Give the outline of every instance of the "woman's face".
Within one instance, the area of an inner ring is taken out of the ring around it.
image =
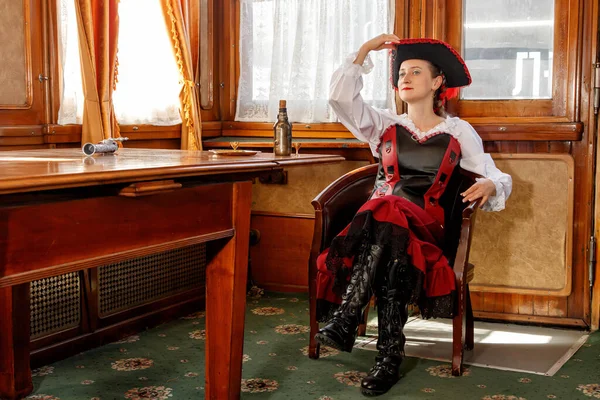
[[[403,62],[400,67],[399,73],[398,88],[399,94],[401,99],[409,104],[421,101],[428,98],[432,99],[435,92],[440,86],[442,82],[442,76],[434,77],[432,71],[434,66],[426,60],[412,59]]]

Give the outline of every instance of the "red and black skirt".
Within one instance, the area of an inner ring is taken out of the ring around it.
[[[383,255],[379,261],[378,269],[385,268],[385,264],[400,263],[399,279],[395,279],[395,289],[404,293],[408,303],[417,305],[423,318],[440,317],[452,317],[454,308],[455,275],[447,259],[440,249],[444,234],[443,229],[439,222],[418,206],[402,197],[392,195],[368,200],[358,211],[349,225],[333,239],[330,247],[322,252],[317,259],[317,319],[322,322],[329,320],[332,314],[341,302],[352,272],[353,261],[372,245],[383,247]]]

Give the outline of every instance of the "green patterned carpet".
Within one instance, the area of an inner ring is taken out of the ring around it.
[[[107,345],[34,371],[34,393],[28,398],[49,400],[130,399],[204,399],[204,313],[197,313],[113,344]],[[242,393],[242,399],[332,399],[339,400],[364,399],[358,388],[361,379],[372,365],[375,353],[370,351],[356,350],[351,354],[331,350],[323,352],[320,360],[311,360],[305,355],[308,343],[308,304],[306,295],[294,295],[269,293],[261,299],[248,301],[245,336]],[[449,366],[437,362],[411,358],[405,360],[402,367],[404,377],[391,391],[379,399],[512,399],[577,399],[600,398],[600,333],[596,333],[554,377],[548,377],[473,367],[468,369],[463,377],[453,379],[449,373]]]

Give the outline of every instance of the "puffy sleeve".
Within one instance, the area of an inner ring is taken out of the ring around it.
[[[333,73],[330,85],[330,94],[329,103],[342,124],[359,140],[368,143],[374,156],[378,156],[377,149],[381,136],[389,126],[393,124],[393,114],[388,110],[377,109],[365,103],[360,93],[363,87],[362,75],[370,72],[374,66],[368,55],[363,65],[354,64],[357,52],[347,57],[343,65]]]
[[[479,174],[492,181],[496,188],[496,194],[488,199],[482,209],[488,211],[502,211],[505,207],[505,203],[512,191],[512,180],[511,176],[499,170],[490,155],[484,152],[482,140],[475,130],[468,122],[457,119],[456,124],[457,131],[455,136],[460,144],[462,156],[460,166],[466,170]]]

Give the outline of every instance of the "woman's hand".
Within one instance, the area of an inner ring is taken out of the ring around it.
[[[480,208],[487,202],[487,201],[490,196],[494,196],[496,193],[496,188],[494,183],[489,179],[482,179],[475,183],[471,187],[461,194],[464,198],[463,197],[463,202],[471,202],[477,199],[481,198]]]
[[[393,34],[381,34],[371,39],[363,44],[359,50],[358,54],[354,62],[356,64],[362,65],[367,55],[371,51],[377,51],[385,49],[391,49],[395,48],[395,43],[399,42],[400,38]]]
[[[373,38],[366,42],[361,46],[361,50],[365,50],[366,52],[373,51],[378,51],[384,49],[391,49],[395,47],[395,43],[399,42],[400,38],[393,34],[382,34]]]

